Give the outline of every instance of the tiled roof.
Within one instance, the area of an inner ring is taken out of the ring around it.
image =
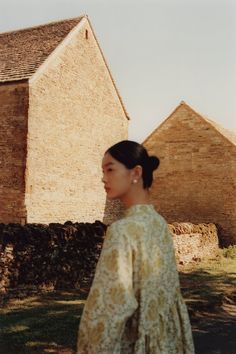
[[[50,54],[74,27],[79,23],[83,16],[75,18],[34,27],[0,34],[0,82],[6,82],[27,79],[31,77]]]

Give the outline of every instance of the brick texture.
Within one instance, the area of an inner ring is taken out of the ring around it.
[[[143,143],[150,153],[157,155],[160,159],[160,166],[155,172],[153,185],[151,189],[151,197],[159,212],[166,218],[169,223],[176,222],[209,223],[214,223],[218,226],[220,242],[226,245],[236,243],[236,148],[234,142],[225,136],[206,120],[184,103],[181,103],[168,119],[163,122]]]

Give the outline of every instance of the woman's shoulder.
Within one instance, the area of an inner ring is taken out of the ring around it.
[[[157,211],[155,211],[155,217],[156,221],[161,225],[159,226],[167,227],[168,225],[166,219]]]
[[[114,230],[112,231],[119,230],[124,230],[131,225],[137,224],[139,223],[137,219],[136,221],[135,218],[131,217],[124,217],[118,220],[117,220],[110,225],[110,229]]]
[[[132,234],[148,231],[153,225],[157,229],[163,230],[163,229],[167,228],[167,223],[164,217],[155,210],[154,208],[150,207],[146,210],[142,211],[140,206],[138,210],[133,208],[132,212],[113,222],[109,227],[109,232],[121,235],[122,234]]]
[[[125,216],[118,220],[113,223],[112,226],[116,228],[121,229],[129,227],[131,225],[142,226],[144,222],[144,220],[139,217],[134,215],[129,215],[131,216]]]
[[[117,234],[120,238],[123,234],[124,237],[128,237],[129,235],[133,235],[132,236],[141,231],[144,231],[145,227],[144,222],[136,218],[131,216],[126,216],[128,217],[124,217],[112,223],[109,228],[109,232],[112,234]]]

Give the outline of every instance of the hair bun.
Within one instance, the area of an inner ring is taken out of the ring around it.
[[[160,160],[155,156],[149,156],[149,161],[148,159],[149,166],[150,166],[152,170],[156,170],[158,167],[160,163]]]

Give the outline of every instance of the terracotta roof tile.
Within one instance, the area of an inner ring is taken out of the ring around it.
[[[34,27],[0,34],[0,82],[16,81],[17,80],[27,79],[31,77],[50,54],[74,27],[79,23],[83,16],[75,18]]]

